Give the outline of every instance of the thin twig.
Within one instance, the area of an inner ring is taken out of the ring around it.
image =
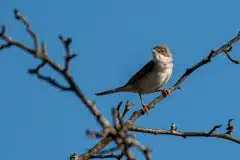
[[[224,52],[227,56],[230,61],[236,64],[240,64],[240,61],[239,61],[235,59],[230,55],[226,49],[225,48]]]
[[[101,154],[97,154],[92,156],[88,159],[101,158],[99,159],[110,158],[114,158],[118,160],[122,160],[120,159],[124,156],[121,154],[105,154],[107,155]]]
[[[209,131],[208,135],[209,134],[210,137],[212,134],[213,133],[217,130],[216,129],[221,127],[223,125],[216,125]]]
[[[40,55],[40,51],[38,38],[36,33],[32,31],[31,26],[30,24],[24,16],[22,16],[18,10],[19,9],[14,9],[15,18],[22,22],[26,27],[26,29],[27,33],[31,36],[34,41],[34,47],[36,51],[36,56],[40,56],[39,53]]]
[[[125,105],[125,107],[124,111],[122,115],[122,117],[125,117],[126,113],[135,105],[133,103],[129,103],[129,101],[127,101]]]

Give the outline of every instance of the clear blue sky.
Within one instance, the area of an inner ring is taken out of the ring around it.
[[[140,109],[139,97],[135,94],[127,93],[121,93],[97,98],[94,93],[124,84],[130,76],[143,66],[151,57],[151,47],[160,43],[167,43],[173,53],[174,61],[174,71],[169,83],[165,86],[169,87],[174,84],[187,68],[191,66],[208,54],[211,48],[216,49],[236,35],[240,29],[239,12],[240,1],[236,0],[205,0],[197,1],[185,0],[181,1],[137,0],[125,0],[120,2],[108,0],[101,1],[95,0],[81,1],[77,0],[67,1],[51,1],[45,0],[37,1],[23,0],[19,1],[9,0],[2,0],[0,8],[0,23],[8,26],[7,31],[13,38],[32,45],[32,43],[23,26],[13,18],[13,8],[18,8],[31,21],[34,30],[38,33],[41,40],[45,40],[48,45],[49,55],[61,64],[64,54],[64,50],[58,39],[59,34],[72,37],[73,41],[72,49],[81,55],[73,61],[72,72],[80,87],[89,98],[96,101],[99,108],[107,118],[111,119],[111,107],[116,106],[120,100],[129,100],[136,104],[135,108]],[[19,159],[24,160],[40,160],[45,159],[66,160],[71,152],[82,153],[95,144],[97,140],[88,139],[85,134],[86,129],[98,129],[99,127],[93,117],[78,99],[70,93],[64,93],[50,86],[27,74],[27,69],[35,66],[37,61],[20,50],[13,48],[0,53],[0,72],[1,76],[0,91],[1,102],[0,107],[0,159],[9,160]],[[183,131],[209,131],[213,125],[220,123],[225,126],[229,118],[235,118],[236,130],[233,135],[240,137],[240,109],[239,105],[240,81],[239,67],[228,60],[225,55],[220,55],[210,63],[194,73],[184,82],[182,91],[176,91],[169,97],[157,105],[157,107],[150,111],[148,116],[141,117],[135,124],[140,126],[167,129],[173,121]],[[190,138],[186,140],[178,137],[136,134],[137,138],[144,144],[153,147],[152,159],[177,160],[228,159],[239,159],[239,145],[225,140],[209,138]],[[240,58],[240,43],[234,46],[232,55]],[[144,95],[144,101],[148,102],[158,94]],[[44,73],[59,77],[56,73],[45,70]],[[137,159],[143,159],[142,153],[136,153]],[[224,133],[224,128],[217,130]]]

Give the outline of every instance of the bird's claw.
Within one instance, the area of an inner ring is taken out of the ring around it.
[[[168,96],[166,95],[171,95],[171,90],[169,89],[163,89],[162,92],[163,95]]]
[[[147,104],[142,104],[143,108],[143,110],[142,108],[143,113],[147,113],[148,115],[148,111],[150,106]]]

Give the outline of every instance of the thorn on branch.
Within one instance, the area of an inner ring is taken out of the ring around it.
[[[227,130],[226,134],[231,135],[232,135],[234,128],[233,124],[232,123],[233,119],[229,119],[228,122],[226,130]]]
[[[221,125],[216,125],[212,128],[208,134],[209,136],[216,131],[216,129],[221,127],[223,125],[219,124]]]

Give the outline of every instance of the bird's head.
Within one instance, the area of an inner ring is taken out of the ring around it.
[[[162,44],[155,46],[152,50],[153,56],[153,60],[156,61],[167,61],[172,60],[172,54],[171,54],[169,49],[166,44]]]

